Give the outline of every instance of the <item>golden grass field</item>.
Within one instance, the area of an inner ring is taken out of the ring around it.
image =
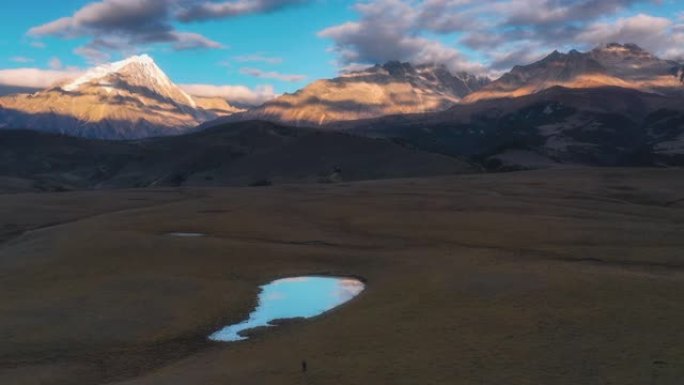
[[[287,185],[262,188],[132,190],[0,195],[0,384],[233,385],[333,384],[578,385],[682,385],[684,379],[684,170],[624,169],[573,169],[322,185]],[[355,300],[316,319],[287,324],[236,344],[212,343],[205,338],[221,326],[242,320],[253,307],[259,285],[280,277],[315,273],[361,276],[367,280],[367,290]],[[176,231],[208,233],[205,238],[173,238],[164,234]],[[309,372],[300,373],[301,359],[308,361]]]

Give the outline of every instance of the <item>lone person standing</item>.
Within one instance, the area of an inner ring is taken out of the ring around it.
[[[304,359],[301,363],[301,365],[302,373],[308,372],[307,371],[307,363]]]

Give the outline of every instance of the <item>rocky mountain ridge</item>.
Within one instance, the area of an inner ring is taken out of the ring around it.
[[[555,51],[539,61],[528,65],[516,66],[509,72],[465,98],[463,102],[472,103],[480,100],[507,97],[518,97],[531,94],[557,86],[579,89],[611,86],[657,93],[680,93],[684,91],[684,65],[675,61],[661,59],[634,44],[624,44],[613,43],[585,52],[572,50],[567,53]]]
[[[440,111],[459,103],[462,98],[486,85],[491,80],[483,77],[478,77],[464,72],[453,74],[443,65],[413,65],[396,61],[380,64],[363,70],[350,72],[333,79],[319,80],[292,94],[286,94],[255,108],[226,119],[226,121],[243,120],[267,120],[299,126],[317,126],[342,121],[351,121],[395,114],[404,114]]]

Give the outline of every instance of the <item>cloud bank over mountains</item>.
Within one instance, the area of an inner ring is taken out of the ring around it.
[[[219,85],[197,84],[180,84],[179,86],[186,92],[194,96],[215,97],[225,98],[235,104],[241,105],[254,106],[259,105],[278,96],[273,87],[269,85],[258,86],[254,88],[238,85]]]
[[[612,42],[633,42],[665,57],[680,58],[684,55],[684,49],[680,48],[684,42],[684,22],[681,15],[675,20],[641,13],[629,14],[630,7],[645,4],[659,5],[659,0],[498,0],[485,2],[470,0],[374,0],[357,2],[354,6],[360,20],[348,22],[325,29],[318,35],[332,40],[341,66],[353,66],[399,59],[416,63],[439,62],[448,65],[451,69],[475,72],[508,70],[512,65],[529,63],[556,49],[587,49]]]
[[[0,96],[17,92],[32,92],[49,88],[61,82],[76,78],[85,72],[75,68],[45,70],[34,68],[0,69]],[[195,96],[214,97],[221,97],[241,105],[259,105],[278,96],[272,85],[264,85],[251,88],[240,85],[181,84],[179,84],[181,88],[188,93]]]
[[[32,45],[42,48],[46,46],[40,39],[50,37],[65,39],[88,38],[87,44],[74,49],[75,54],[85,57],[90,64],[97,64],[112,60],[112,54],[129,55],[143,51],[154,45],[165,45],[176,51],[199,49],[224,49],[224,44],[201,34],[179,29],[193,23],[210,20],[227,19],[252,14],[273,12],[290,6],[303,5],[310,0],[241,0],[225,1],[189,0],[101,0],[88,3],[70,15],[31,28],[26,34],[33,39]],[[60,81],[78,76],[83,71],[73,68],[68,70],[52,68],[45,70],[37,68],[18,68],[9,70],[0,70],[0,85],[13,88],[39,89],[49,87]],[[219,96],[229,98],[239,103],[258,104],[277,96],[272,86],[264,85],[252,88],[232,85],[187,84],[185,88],[203,96]],[[242,72],[255,77],[290,82],[303,80],[307,76],[282,74],[278,72],[247,68]],[[260,62],[278,65],[282,60],[258,54],[236,58],[240,62]],[[23,57],[14,62],[29,63],[32,59]]]
[[[77,77],[82,73],[78,70],[74,69],[66,70],[47,70],[35,68],[18,68],[10,69],[0,70],[0,95],[3,94],[2,88],[21,89],[35,90],[47,88],[59,81]]]
[[[496,76],[514,65],[531,63],[554,50],[587,49],[612,42],[635,43],[664,58],[684,59],[684,13],[670,14],[651,12],[665,7],[676,8],[677,0],[495,0],[484,2],[477,0],[99,0],[90,2],[73,13],[35,26],[26,32],[32,46],[43,48],[48,37],[86,42],[73,51],[92,64],[108,61],[115,55],[128,55],[160,47],[169,51],[225,49],[231,42],[218,40],[205,30],[198,32],[198,24],[219,21],[227,23],[236,18],[305,7],[327,1],[347,1],[352,12],[351,19],[319,29],[318,37],[329,42],[338,69],[342,71],[393,60],[408,61],[416,64],[429,63],[444,64],[454,72],[465,71],[478,75]],[[297,83],[310,78],[307,74],[282,72],[276,69],[256,68],[260,65],[278,66],[284,61],[280,58],[264,54],[260,47],[254,47],[254,54],[234,56],[234,63],[256,63],[240,69],[239,74],[276,82]],[[44,70],[29,67],[0,71],[0,84],[31,88],[42,86],[73,75],[78,69],[49,68]],[[213,94],[239,95],[244,99],[261,100],[275,94],[270,84],[252,88],[228,85],[191,84],[191,87]],[[15,56],[15,63],[31,64],[31,57]],[[328,60],[324,52],[320,52],[322,64]]]
[[[669,18],[630,12],[631,7],[646,4],[658,5],[665,0],[497,0],[485,2],[470,0],[361,0],[350,3],[359,18],[321,30],[318,36],[331,40],[341,67],[401,60],[418,63],[435,62],[448,65],[450,69],[474,72],[506,69],[512,65],[532,61],[550,50],[561,48],[587,48],[611,42],[633,42],[665,57],[682,57],[684,50],[675,46],[684,44],[684,23],[681,16]],[[290,7],[308,5],[316,0],[243,0],[221,1],[199,0],[102,0],[89,3],[71,15],[31,28],[27,34],[32,37],[89,38],[88,44],[77,49],[78,53],[96,62],[106,60],[110,51],[135,52],[151,44],[165,44],[176,50],[223,48],[227,44],[198,33],[184,30],[199,22],[234,18],[246,15],[275,12]]]

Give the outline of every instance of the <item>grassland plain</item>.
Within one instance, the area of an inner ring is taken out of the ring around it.
[[[0,384],[114,384],[118,385],[177,384],[438,384],[681,385],[684,380],[684,178],[684,170],[626,169],[572,169],[561,170],[315,185],[288,185],[257,188],[227,188],[105,191],[0,195]],[[314,320],[289,323],[242,342],[227,344],[210,342],[205,337],[223,325],[243,319],[253,307],[259,285],[279,277],[314,273],[363,276],[368,288],[359,298]],[[176,238],[165,235],[174,231],[207,233],[207,238]],[[310,365],[305,376],[299,371],[302,358]]]

